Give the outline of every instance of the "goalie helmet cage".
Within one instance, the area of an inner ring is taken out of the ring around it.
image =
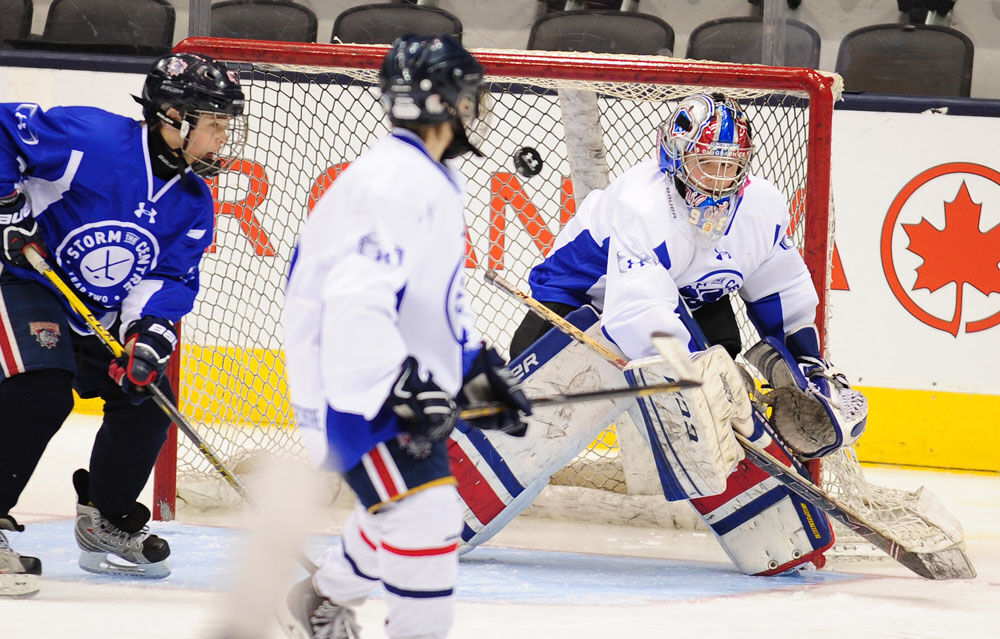
[[[830,165],[832,112],[842,86],[839,76],[812,70],[646,57],[515,51],[474,50],[487,73],[483,114],[470,134],[487,157],[462,159],[459,166],[468,180],[469,290],[479,332],[503,350],[525,311],[519,304],[481,279],[482,268],[494,268],[524,291],[530,268],[540,261],[585,194],[642,160],[655,157],[655,131],[679,99],[696,92],[723,92],[739,100],[752,120],[756,150],[750,170],[774,182],[790,202],[792,236],[808,265],[821,300],[816,321],[825,336],[832,244]],[[182,409],[205,440],[236,474],[251,471],[255,461],[267,455],[304,454],[293,428],[284,376],[279,329],[283,283],[296,236],[314,202],[353,158],[389,131],[378,102],[377,72],[388,46],[300,44],[190,37],[174,50],[209,54],[239,72],[247,99],[250,125],[245,157],[210,182],[217,209],[216,239],[202,263],[202,289],[194,309],[183,321],[180,363],[174,367]],[[196,449],[172,436],[157,463],[154,486],[154,516],[171,518],[177,497],[203,508],[231,506],[238,498]],[[591,484],[622,493],[627,491],[615,466],[618,449],[613,428],[560,475],[559,483]],[[530,176],[517,173],[512,157],[527,146],[541,155],[542,170]],[[757,340],[740,309],[746,345]]]

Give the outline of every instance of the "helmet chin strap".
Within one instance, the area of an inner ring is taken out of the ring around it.
[[[163,112],[158,112],[157,115],[162,126],[168,126],[178,131],[183,145],[179,148],[172,148],[161,135],[162,143],[156,146],[163,146],[157,150],[162,163],[179,175],[183,176],[190,165],[185,152],[189,141],[189,135],[193,125],[185,118],[180,120],[172,118]]]

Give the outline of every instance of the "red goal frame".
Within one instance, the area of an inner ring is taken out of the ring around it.
[[[819,296],[818,309],[826,309],[830,277],[831,134],[836,78],[810,69],[688,61],[662,57],[624,57],[562,53],[535,54],[528,51],[489,51],[472,51],[490,76],[688,85],[796,92],[807,95],[809,110],[804,239],[803,253]],[[313,66],[343,66],[370,69],[378,69],[389,47],[381,45],[310,44],[211,38],[187,38],[174,47],[175,52],[203,53],[219,60],[237,62],[261,62]],[[154,519],[170,519],[175,511],[177,434],[173,426],[154,470]],[[179,383],[179,357],[175,357],[169,370],[176,389]],[[815,319],[821,336],[825,336],[825,311],[821,310]]]

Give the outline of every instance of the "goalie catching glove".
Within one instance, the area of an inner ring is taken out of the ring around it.
[[[764,375],[773,390],[763,397],[772,408],[771,424],[786,443],[798,454],[806,458],[818,458],[829,454],[840,448],[852,445],[864,432],[868,412],[867,401],[863,394],[851,388],[843,373],[820,357],[818,335],[815,326],[807,326],[787,334],[785,345],[769,336],[751,348],[745,358]]]
[[[5,197],[0,197],[0,231],[2,231],[3,249],[3,260],[9,263],[27,269],[31,267],[24,255],[24,248],[30,245],[35,247],[43,256],[47,255],[40,230],[32,214],[30,205],[22,193],[16,191]]]
[[[432,444],[446,438],[454,427],[457,417],[457,407],[451,396],[434,382],[433,375],[428,374],[426,381],[420,378],[417,361],[410,355],[403,363],[400,374],[392,386],[387,403],[398,417],[405,432],[398,436],[397,440],[404,449],[417,458],[423,458],[430,454]]]
[[[522,417],[531,415],[531,403],[521,389],[520,385],[506,368],[503,360],[495,349],[482,346],[473,356],[466,368],[463,386],[456,401],[461,408],[471,407],[489,403],[499,403],[510,409],[493,415],[468,420],[470,426],[484,430],[499,430],[517,437],[522,437],[526,434],[527,424]]]
[[[131,399],[134,404],[140,403],[146,396],[146,386],[156,381],[164,372],[177,341],[173,323],[166,319],[148,316],[132,322],[125,334],[124,353],[112,361],[109,367],[109,374],[112,378]]]

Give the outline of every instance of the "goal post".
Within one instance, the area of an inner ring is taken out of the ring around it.
[[[483,268],[494,268],[525,291],[528,271],[545,256],[561,226],[575,213],[586,169],[567,142],[595,136],[610,178],[655,153],[655,131],[679,99],[697,92],[719,91],[735,97],[747,110],[754,128],[756,152],[750,170],[776,183],[791,205],[793,238],[809,266],[820,300],[816,323],[825,336],[832,244],[830,165],[832,109],[842,87],[838,76],[813,70],[679,60],[672,58],[490,50],[472,50],[486,71],[487,111],[471,133],[488,157],[461,159],[459,167],[467,178],[469,243],[466,263],[477,330],[503,351],[525,310],[481,279]],[[209,183],[216,201],[216,238],[202,262],[202,288],[193,312],[183,320],[176,376],[181,409],[216,452],[237,474],[250,471],[261,457],[303,453],[294,431],[284,377],[280,327],[283,283],[297,233],[314,203],[353,159],[390,130],[378,103],[377,71],[389,47],[190,38],[175,46],[176,51],[204,53],[229,64],[240,76],[248,102],[248,144],[243,158]],[[183,439],[164,448],[154,476],[154,515],[163,518],[174,514],[178,485],[183,500],[204,506],[236,501],[227,485],[214,481],[213,469]],[[511,156],[524,146],[538,150],[543,170],[530,178],[517,173]],[[564,106],[568,94],[583,95],[595,108],[592,119]],[[617,456],[617,440],[612,433],[593,446],[597,456]]]

